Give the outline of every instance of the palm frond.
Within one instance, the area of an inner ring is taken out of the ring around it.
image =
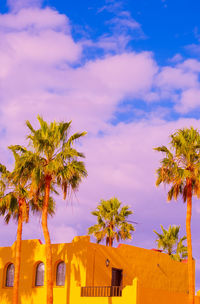
[[[92,235],[96,238],[97,242],[106,241],[106,245],[112,244],[115,239],[117,242],[121,240],[132,239],[132,233],[135,229],[133,225],[129,222],[127,220],[128,217],[134,213],[129,208],[129,206],[125,206],[121,207],[122,203],[115,197],[114,197],[109,200],[101,200],[97,206],[96,210],[92,211],[91,214],[97,217],[97,225],[91,226],[88,230],[88,234]]]

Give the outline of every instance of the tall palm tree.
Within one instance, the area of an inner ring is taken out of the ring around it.
[[[97,225],[91,226],[88,230],[88,234],[94,235],[98,243],[99,243],[106,239],[106,246],[112,246],[115,239],[118,243],[121,240],[132,239],[132,232],[135,230],[133,225],[127,219],[133,212],[129,208],[129,206],[125,206],[121,207],[122,203],[116,198],[114,197],[108,200],[101,200],[97,207],[95,211],[90,213],[97,217]]]
[[[188,247],[184,246],[183,241],[187,239],[186,238],[185,236],[179,239],[179,234],[180,226],[169,226],[168,230],[166,229],[161,225],[162,233],[158,233],[158,232],[154,230],[154,232],[157,236],[156,242],[158,247],[158,249],[162,249],[162,250],[170,255],[172,259],[179,261],[180,261],[184,258],[187,257],[187,248]]]
[[[19,161],[18,157],[15,157],[15,169],[11,172],[8,171],[5,166],[0,165],[1,178],[0,183],[1,187],[0,206],[0,215],[4,216],[4,219],[7,225],[12,217],[17,223],[17,234],[15,252],[15,270],[14,275],[13,298],[13,304],[18,304],[19,292],[19,278],[20,274],[21,254],[21,245],[22,233],[23,221],[28,222],[29,216],[29,209],[28,192],[26,188],[26,180],[22,177],[19,176],[17,168]]]
[[[20,146],[13,146],[13,149],[20,154],[24,164],[21,167],[21,174],[26,174],[26,170],[30,172],[31,188],[31,194],[37,204],[38,196],[42,188],[44,192],[44,199],[42,205],[42,226],[46,247],[46,267],[47,289],[47,304],[53,304],[53,289],[52,266],[52,252],[50,234],[49,234],[47,217],[48,213],[48,209],[50,202],[50,194],[55,192],[55,188],[58,187],[63,191],[64,199],[73,191],[77,190],[82,179],[87,176],[87,172],[84,163],[78,159],[84,157],[84,155],[76,150],[73,146],[76,140],[84,136],[87,132],[77,133],[69,136],[71,121],[66,123],[62,122],[59,123],[55,122],[49,124],[38,115],[38,119],[40,126],[36,131],[32,126],[28,120],[26,123],[30,132],[28,138],[31,151],[29,151],[25,148]]]
[[[194,269],[192,253],[191,225],[192,203],[192,199],[193,195],[200,196],[200,135],[198,131],[192,127],[176,130],[178,131],[171,135],[170,147],[169,149],[165,146],[155,148],[155,150],[162,152],[166,155],[164,157],[161,161],[161,165],[157,172],[157,179],[156,184],[157,186],[162,183],[172,185],[168,193],[168,200],[176,199],[180,196],[183,200],[183,202],[187,202],[186,229],[188,253],[188,270],[189,292],[189,303],[194,304],[195,292]]]

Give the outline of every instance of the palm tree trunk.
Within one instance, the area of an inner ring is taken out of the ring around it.
[[[53,304],[53,286],[52,267],[52,255],[51,242],[47,224],[48,208],[49,199],[50,189],[51,177],[46,177],[45,190],[45,195],[42,213],[42,227],[45,241],[46,247],[45,245],[46,255],[46,274],[47,294],[47,304]]]
[[[19,202],[19,213],[18,220],[17,237],[16,241],[15,258],[15,262],[14,277],[13,296],[13,304],[18,304],[19,288],[20,267],[21,259],[21,248],[22,230],[23,221],[22,218],[22,205],[20,200]]]
[[[194,272],[193,262],[192,251],[192,246],[191,229],[191,225],[192,205],[192,188],[191,181],[187,181],[188,185],[187,198],[187,206],[186,225],[187,242],[188,252],[188,272],[189,292],[189,304],[194,304],[195,298],[195,291]]]
[[[109,246],[112,247],[113,245],[113,238],[111,237],[109,237]]]

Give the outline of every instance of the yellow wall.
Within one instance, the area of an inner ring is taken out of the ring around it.
[[[88,246],[89,249],[88,254],[90,265],[87,269],[93,274],[87,276],[87,285],[93,285],[92,283],[94,280],[94,285],[98,286],[111,284],[111,268],[123,268],[123,285],[131,285],[133,279],[137,277],[140,283],[144,286],[157,289],[172,290],[178,292],[187,292],[188,288],[187,271],[187,263],[178,262],[174,261],[166,254],[151,250],[135,247],[128,245],[122,245],[118,248],[111,248],[101,245],[89,243]],[[110,261],[110,267],[105,267],[105,261],[108,257]]]
[[[187,299],[188,284],[187,277],[187,263],[175,262],[166,254],[136,247],[127,245],[122,245],[118,248],[111,248],[101,245],[90,243],[89,237],[76,237],[71,244],[52,244],[53,256],[54,282],[54,304],[65,304],[148,304],[152,303],[167,304],[166,298],[171,299],[169,304],[187,304]],[[45,303],[46,295],[45,287],[35,287],[35,270],[38,262],[45,262],[45,245],[40,244],[39,240],[27,240],[22,242],[22,260],[20,280],[20,304],[41,304]],[[116,268],[123,269],[123,297],[117,297],[107,298],[99,297],[80,297],[81,286],[111,286],[111,279],[112,267]],[[5,274],[6,266],[10,263],[14,263],[14,255],[15,243],[10,247],[0,247],[0,304],[11,304],[12,288],[5,286]],[[55,283],[56,275],[56,265],[61,260],[66,263],[66,281],[64,287],[57,287]],[[106,259],[109,259],[111,265],[106,266]]]

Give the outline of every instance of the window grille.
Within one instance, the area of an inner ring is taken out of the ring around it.
[[[6,275],[6,286],[9,287],[13,287],[14,283],[14,264],[9,264],[7,268]]]
[[[65,280],[66,266],[64,262],[59,262],[57,266],[56,275],[56,285],[59,286],[64,286],[65,284]]]
[[[122,295],[122,286],[87,286],[85,287],[81,287],[81,297],[121,297]]]
[[[35,282],[35,286],[43,286],[44,284],[44,262],[43,264],[42,262],[38,264],[36,268],[36,273]]]

